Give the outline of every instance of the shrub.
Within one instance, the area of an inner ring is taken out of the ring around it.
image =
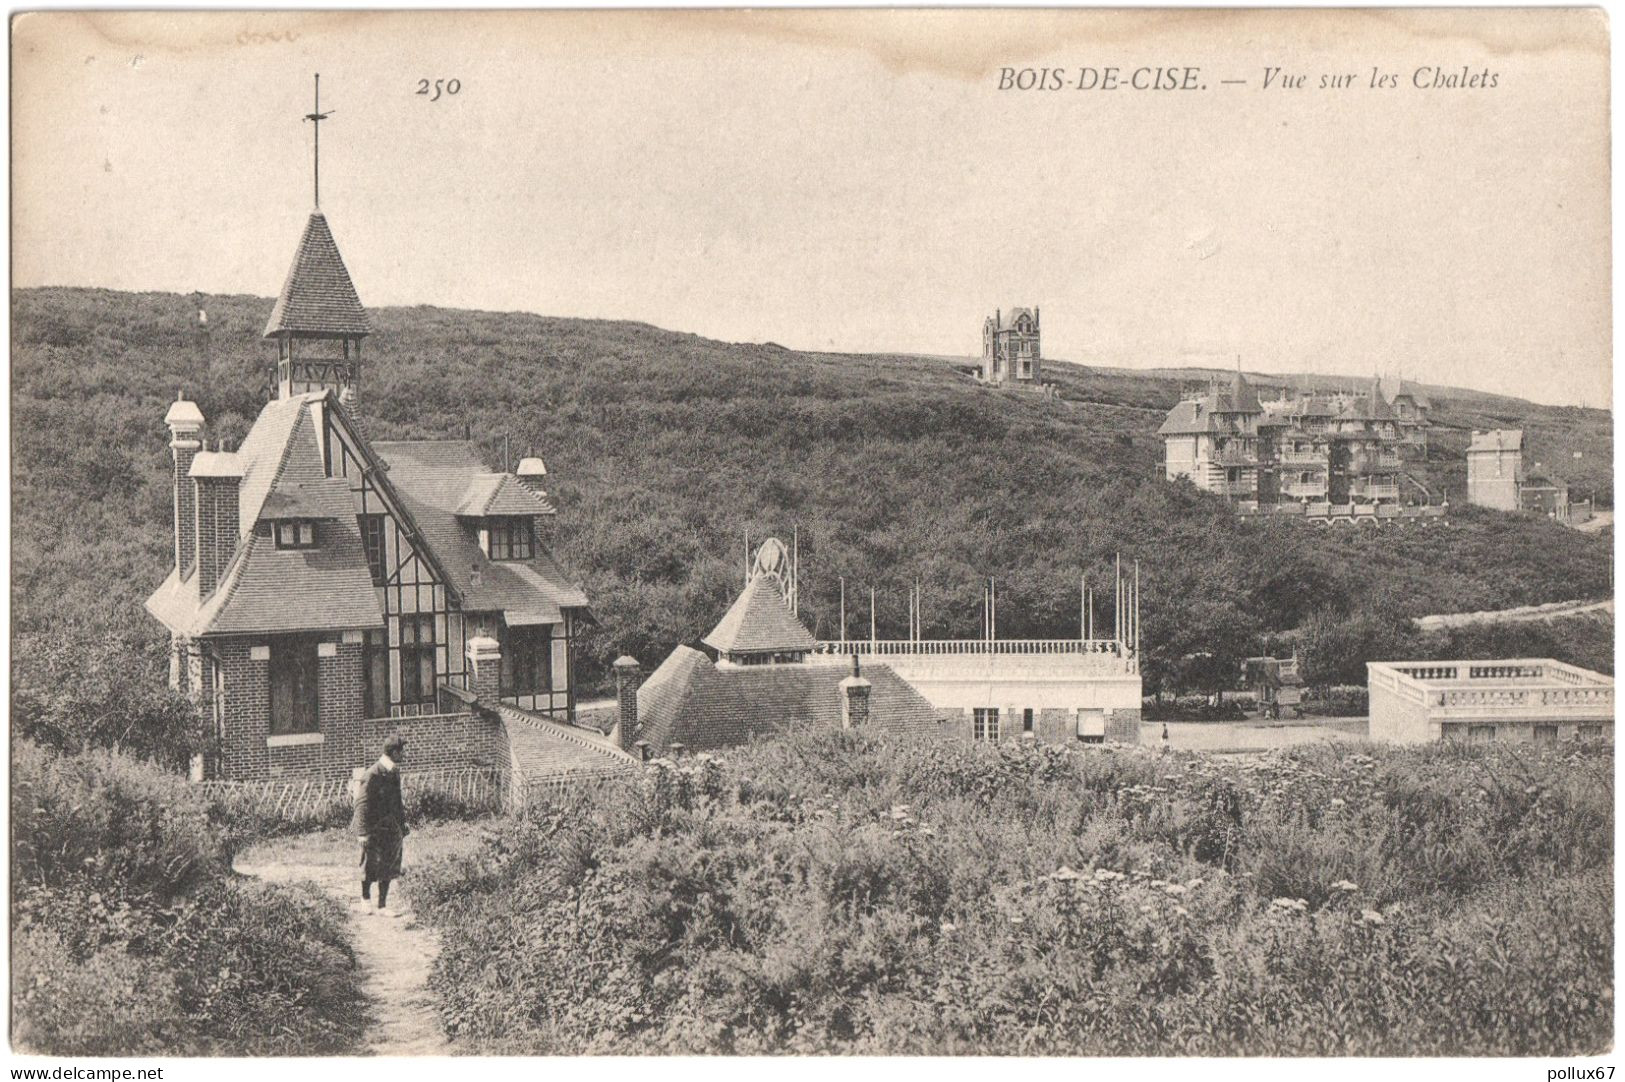
[[[1611,1034],[1611,748],[1595,746],[1381,749],[1329,744],[1238,761],[1119,748],[984,746],[878,741],[861,733],[818,732],[653,769],[636,782],[488,827],[482,854],[425,868],[413,895],[443,936],[435,983],[446,1028],[470,1050],[516,1052],[1167,1054],[1555,1054],[1601,1050]]]
[[[233,848],[244,839],[241,819],[179,778],[115,753],[99,749],[66,756],[24,740],[13,744],[14,1038],[21,1049],[58,1054],[317,1054],[350,1051],[362,1027],[355,964],[338,905],[312,889],[239,880],[229,869]]]

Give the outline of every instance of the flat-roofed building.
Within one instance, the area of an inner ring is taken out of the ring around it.
[[[1614,680],[1610,677],[1552,659],[1368,662],[1370,739],[1400,743],[1418,743],[1446,740],[1473,742],[1506,741],[1548,741],[1613,738]]]

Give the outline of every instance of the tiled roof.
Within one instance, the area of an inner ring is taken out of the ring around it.
[[[1372,419],[1394,419],[1394,414],[1389,403],[1384,397],[1379,380],[1373,377],[1366,400],[1369,414]]]
[[[1223,398],[1228,397],[1228,405],[1219,408],[1237,412],[1262,412],[1262,405],[1256,392],[1240,371],[1234,373],[1228,395],[1219,395]]]
[[[587,607],[586,595],[568,580],[552,556],[538,546],[535,557],[526,561],[490,561],[479,546],[476,524],[459,519],[471,488],[490,474],[475,445],[466,441],[397,441],[371,445],[388,467],[389,479],[458,592],[464,611],[501,611],[530,615],[528,622],[557,622],[562,609]]]
[[[468,487],[465,497],[455,512],[459,516],[467,517],[551,515],[556,513],[555,507],[546,499],[529,488],[512,474],[488,473],[474,478]]]
[[[817,644],[812,635],[788,609],[784,597],[774,579],[767,575],[756,574],[717,625],[702,641],[722,653],[782,653],[811,651]]]
[[[320,337],[365,336],[372,331],[370,319],[359,298],[322,212],[316,209],[309,218],[287,278],[264,331],[267,338],[286,333],[295,335]]]
[[[173,572],[146,603],[150,612],[177,633],[192,635],[381,627],[383,622],[346,480],[327,477],[319,435],[321,411],[332,410],[334,424],[348,424],[329,393],[312,393],[268,402],[237,452],[227,453],[241,473],[238,495],[241,543],[212,595],[198,597],[198,575],[182,582]],[[455,516],[477,478],[490,476],[472,444],[460,440],[376,445],[389,470],[377,474],[378,483],[399,505],[437,570],[448,579],[464,612],[503,611],[512,625],[559,623],[566,608],[585,609],[586,599],[544,550],[528,561],[491,562],[480,549],[473,525]],[[499,475],[482,500],[495,513],[540,514],[551,507],[511,476]],[[318,544],[313,550],[277,549],[270,522],[288,518],[320,519]]]
[[[697,750],[742,744],[759,737],[811,726],[837,728],[841,725],[844,692],[840,685],[850,671],[844,662],[832,659],[773,665],[718,666],[698,650],[680,645],[640,688],[638,694],[639,728],[636,737],[661,750],[676,742]],[[869,728],[891,734],[934,733],[940,714],[910,685],[888,667],[879,663],[866,666],[861,675],[871,683]]]
[[[1493,430],[1481,432],[1474,431],[1468,450],[1469,453],[1476,452],[1491,451],[1495,452],[1521,450],[1523,443],[1523,430],[1511,429],[1509,430]]]
[[[1412,398],[1416,406],[1425,409],[1431,409],[1431,403],[1427,396],[1420,386],[1411,381],[1403,379],[1390,378],[1382,380],[1383,390],[1390,403],[1405,395]]]
[[[638,766],[638,760],[620,749],[596,731],[562,724],[507,704],[500,704],[494,708],[506,727],[514,762],[526,782],[576,775],[626,771]]]
[[[277,486],[267,497],[260,510],[260,520],[318,519],[349,516],[354,514],[352,501],[349,496],[348,483],[342,476],[314,482],[297,482]],[[339,503],[328,498],[329,492],[335,492],[344,499]]]
[[[277,549],[269,523],[258,526],[220,586],[200,611],[195,635],[381,628],[384,622],[353,513],[321,525],[321,542],[314,550]]]
[[[239,496],[241,540],[212,595],[199,597],[197,574],[182,582],[173,571],[147,602],[147,609],[174,631],[189,635],[267,633],[382,627],[383,618],[367,564],[347,484],[341,479],[326,479],[313,411],[325,401],[321,393],[268,403],[235,456],[242,468]],[[297,507],[301,517],[322,519],[318,547],[311,549],[277,549],[270,520],[284,509]]]
[[[1264,408],[1256,392],[1241,373],[1236,372],[1227,390],[1213,392],[1195,399],[1182,400],[1172,408],[1158,431],[1159,436],[1201,434],[1217,431],[1214,414],[1262,414]]]
[[[1204,434],[1214,431],[1214,423],[1212,413],[1203,406],[1207,399],[1198,400],[1188,400],[1179,402],[1172,408],[1158,431],[1159,436]]]

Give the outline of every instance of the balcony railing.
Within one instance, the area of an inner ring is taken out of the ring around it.
[[[1215,450],[1208,460],[1219,465],[1232,466],[1252,466],[1258,463],[1259,457],[1256,451],[1231,448]]]
[[[1294,498],[1323,498],[1327,495],[1328,489],[1327,483],[1323,480],[1316,482],[1290,482],[1282,484],[1281,491],[1284,495]]]
[[[1364,497],[1371,500],[1397,500],[1399,496],[1399,487],[1395,484],[1363,484],[1351,487],[1351,493],[1356,496]]]
[[[1328,456],[1323,452],[1287,450],[1282,450],[1278,456],[1278,461],[1287,465],[1324,465],[1327,461]]]
[[[818,642],[813,651],[818,654],[849,656],[855,653],[861,656],[1030,655],[1098,654],[1121,656],[1124,644],[1113,639],[997,640],[976,639],[956,640],[859,640],[828,640]]]

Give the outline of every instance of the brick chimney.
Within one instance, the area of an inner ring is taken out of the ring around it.
[[[546,469],[542,459],[535,456],[529,456],[521,459],[513,471],[522,484],[533,491],[540,493],[545,492]]]
[[[842,698],[842,724],[845,729],[861,728],[868,724],[870,712],[871,683],[860,675],[858,658],[854,653],[852,674],[841,681],[840,686]]]
[[[171,434],[170,446],[173,459],[172,483],[173,501],[173,525],[175,564],[180,579],[184,580],[190,577],[196,562],[195,485],[189,473],[195,455],[201,448],[200,435],[204,425],[204,418],[196,403],[178,397],[166,414],[164,421]]]
[[[638,722],[637,692],[642,680],[642,676],[638,660],[624,654],[612,664],[616,682],[618,713],[613,735],[616,743],[621,749],[629,752],[633,749]]]
[[[467,641],[466,656],[469,663],[469,689],[483,704],[496,704],[500,699],[501,648],[497,640],[487,636],[474,636]]]
[[[199,597],[207,597],[215,590],[221,575],[232,558],[239,539],[239,489],[243,473],[241,462],[235,453],[223,451],[199,451],[193,458],[188,472],[195,484],[196,545]]]

